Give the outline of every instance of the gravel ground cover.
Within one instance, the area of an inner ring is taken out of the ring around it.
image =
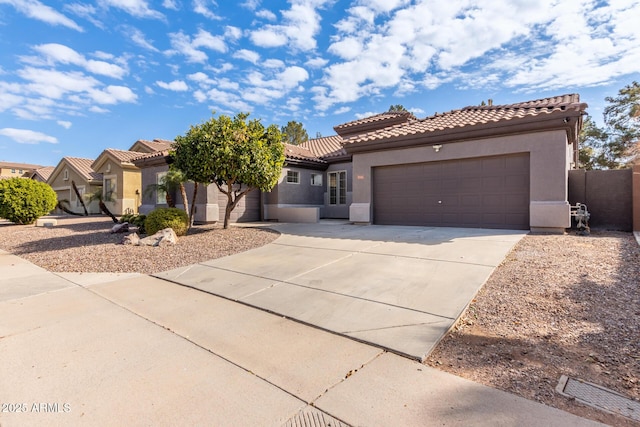
[[[457,323],[425,361],[427,365],[598,421],[617,426],[639,426],[637,422],[596,410],[559,395],[554,391],[561,375],[582,379],[611,389],[640,401],[640,248],[631,233],[594,231],[590,236],[564,235],[527,235],[511,252],[493,274]],[[54,227],[17,226],[0,220],[0,249],[13,253],[53,272],[135,272],[150,274],[240,252],[264,245],[276,239],[279,234],[269,229],[234,227],[224,231],[219,225],[195,226],[190,235],[179,238],[178,245],[159,248],[119,245],[124,234],[110,234],[111,220],[101,217],[65,217]]]
[[[527,235],[511,252],[490,278],[451,331],[440,343],[425,363],[436,368],[598,421],[617,426],[636,426],[640,423],[590,408],[560,395],[554,391],[562,374],[601,385],[633,399],[640,400],[640,248],[631,233],[593,231],[590,236],[567,235]]]
[[[104,217],[58,217],[58,225],[54,227],[36,227],[32,225],[16,225],[6,222],[0,222],[0,249],[10,252],[52,272],[132,272],[151,274],[241,252],[268,244],[280,235],[273,230],[250,227],[239,227],[233,226],[226,230],[220,225],[197,225],[192,228],[187,236],[179,237],[177,244],[159,247],[132,246],[119,244],[126,233],[110,234],[113,221]]]

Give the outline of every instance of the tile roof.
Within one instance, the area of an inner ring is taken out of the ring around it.
[[[300,145],[294,145],[285,143],[285,155],[287,159],[303,161],[317,163],[326,163],[317,156],[309,149]]]
[[[151,159],[159,157],[165,157],[169,155],[169,151],[167,148],[167,150],[151,152],[152,153],[138,153],[139,156],[132,159],[131,161],[135,163],[136,161]]]
[[[102,181],[102,175],[94,171],[91,167],[94,161],[92,159],[69,157],[64,157],[63,160],[69,165],[75,169],[85,180],[90,181],[95,180]]]
[[[153,152],[168,150],[170,149],[174,141],[165,140],[159,139],[154,139],[153,141],[143,140],[139,140],[135,142],[144,146]],[[136,145],[134,144],[132,147]]]
[[[323,159],[346,155],[347,154],[343,147],[343,138],[338,135],[333,135],[333,136],[311,139],[298,146],[309,150],[317,157]]]
[[[32,170],[37,169],[43,167],[42,165],[28,164],[21,163],[5,162],[0,162],[0,168],[10,168],[28,170]]]
[[[409,137],[441,131],[445,132],[472,126],[493,123],[497,125],[507,125],[520,119],[531,118],[555,113],[572,111],[581,114],[588,105],[580,103],[578,94],[566,95],[507,105],[471,106],[421,119],[380,129],[363,134],[353,135],[345,140],[345,145],[396,138]]]
[[[135,159],[139,157],[141,153],[139,152],[121,150],[113,149],[106,149],[104,151],[110,154],[117,160],[121,163],[131,163]]]
[[[37,169],[33,171],[33,175],[38,175],[45,181],[47,181],[53,172],[55,168],[56,167],[50,166],[45,166],[47,167],[42,167]]]
[[[362,133],[361,130],[368,131],[384,128],[397,124],[417,120],[413,114],[409,112],[385,112],[335,126],[334,125],[334,130],[340,135],[344,136],[351,135],[355,133]]]

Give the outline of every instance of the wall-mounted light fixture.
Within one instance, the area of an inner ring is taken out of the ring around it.
[[[439,152],[442,147],[442,145],[441,144],[437,144],[432,146],[435,152]]]

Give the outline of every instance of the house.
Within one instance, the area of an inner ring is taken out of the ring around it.
[[[297,146],[285,144],[286,162],[277,185],[268,193],[250,192],[245,204],[237,208],[235,221],[261,219],[294,222],[316,222],[320,218],[343,218],[355,223],[517,229],[528,229],[541,232],[558,232],[570,227],[570,206],[568,202],[568,171],[577,167],[578,137],[587,105],[581,102],[577,93],[507,105],[472,106],[419,119],[409,112],[386,112],[335,126],[336,135],[313,139]],[[214,186],[210,185],[196,202],[200,221],[212,222],[223,218],[226,201]],[[154,184],[168,167],[166,153],[145,155],[133,161],[143,172],[143,185]],[[144,201],[143,206],[147,211],[163,203],[157,195]]]
[[[172,142],[159,139],[149,140],[138,140],[127,150],[105,149],[90,166],[98,173],[102,174],[104,191],[109,193],[113,200],[109,208],[116,215],[122,215],[126,213],[138,213],[143,197],[142,177],[140,169],[131,161],[145,154],[161,152],[170,148]]]
[[[27,176],[29,178],[37,181],[46,183],[51,175],[55,168],[54,166],[45,166],[47,167],[42,167],[31,171]]]
[[[84,213],[84,209],[73,188],[74,182],[81,196],[88,195],[103,187],[102,186],[102,176],[94,171],[91,167],[92,159],[69,157],[63,157],[50,174],[46,181],[51,186],[55,192],[59,201],[66,200],[68,203],[66,207],[71,211],[82,214]],[[100,211],[97,202],[93,202],[86,206],[89,214],[98,214]]]
[[[41,165],[7,162],[0,162],[0,178],[6,179],[7,178],[22,177],[26,176],[33,171],[42,167]]]

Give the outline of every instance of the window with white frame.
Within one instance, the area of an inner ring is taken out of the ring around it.
[[[316,173],[312,173],[311,176],[311,185],[314,186],[322,186],[322,174]]]
[[[339,171],[335,172],[328,172],[329,188],[329,205],[342,205],[346,204],[346,171]]]
[[[288,170],[287,173],[286,182],[288,183],[292,183],[297,184],[300,182],[299,179],[299,173],[298,171]]]
[[[68,169],[65,169],[63,173],[63,180],[65,180],[65,181],[69,179],[69,173]]]
[[[165,178],[168,172],[160,172],[156,174],[156,204],[166,204],[166,185]]]

